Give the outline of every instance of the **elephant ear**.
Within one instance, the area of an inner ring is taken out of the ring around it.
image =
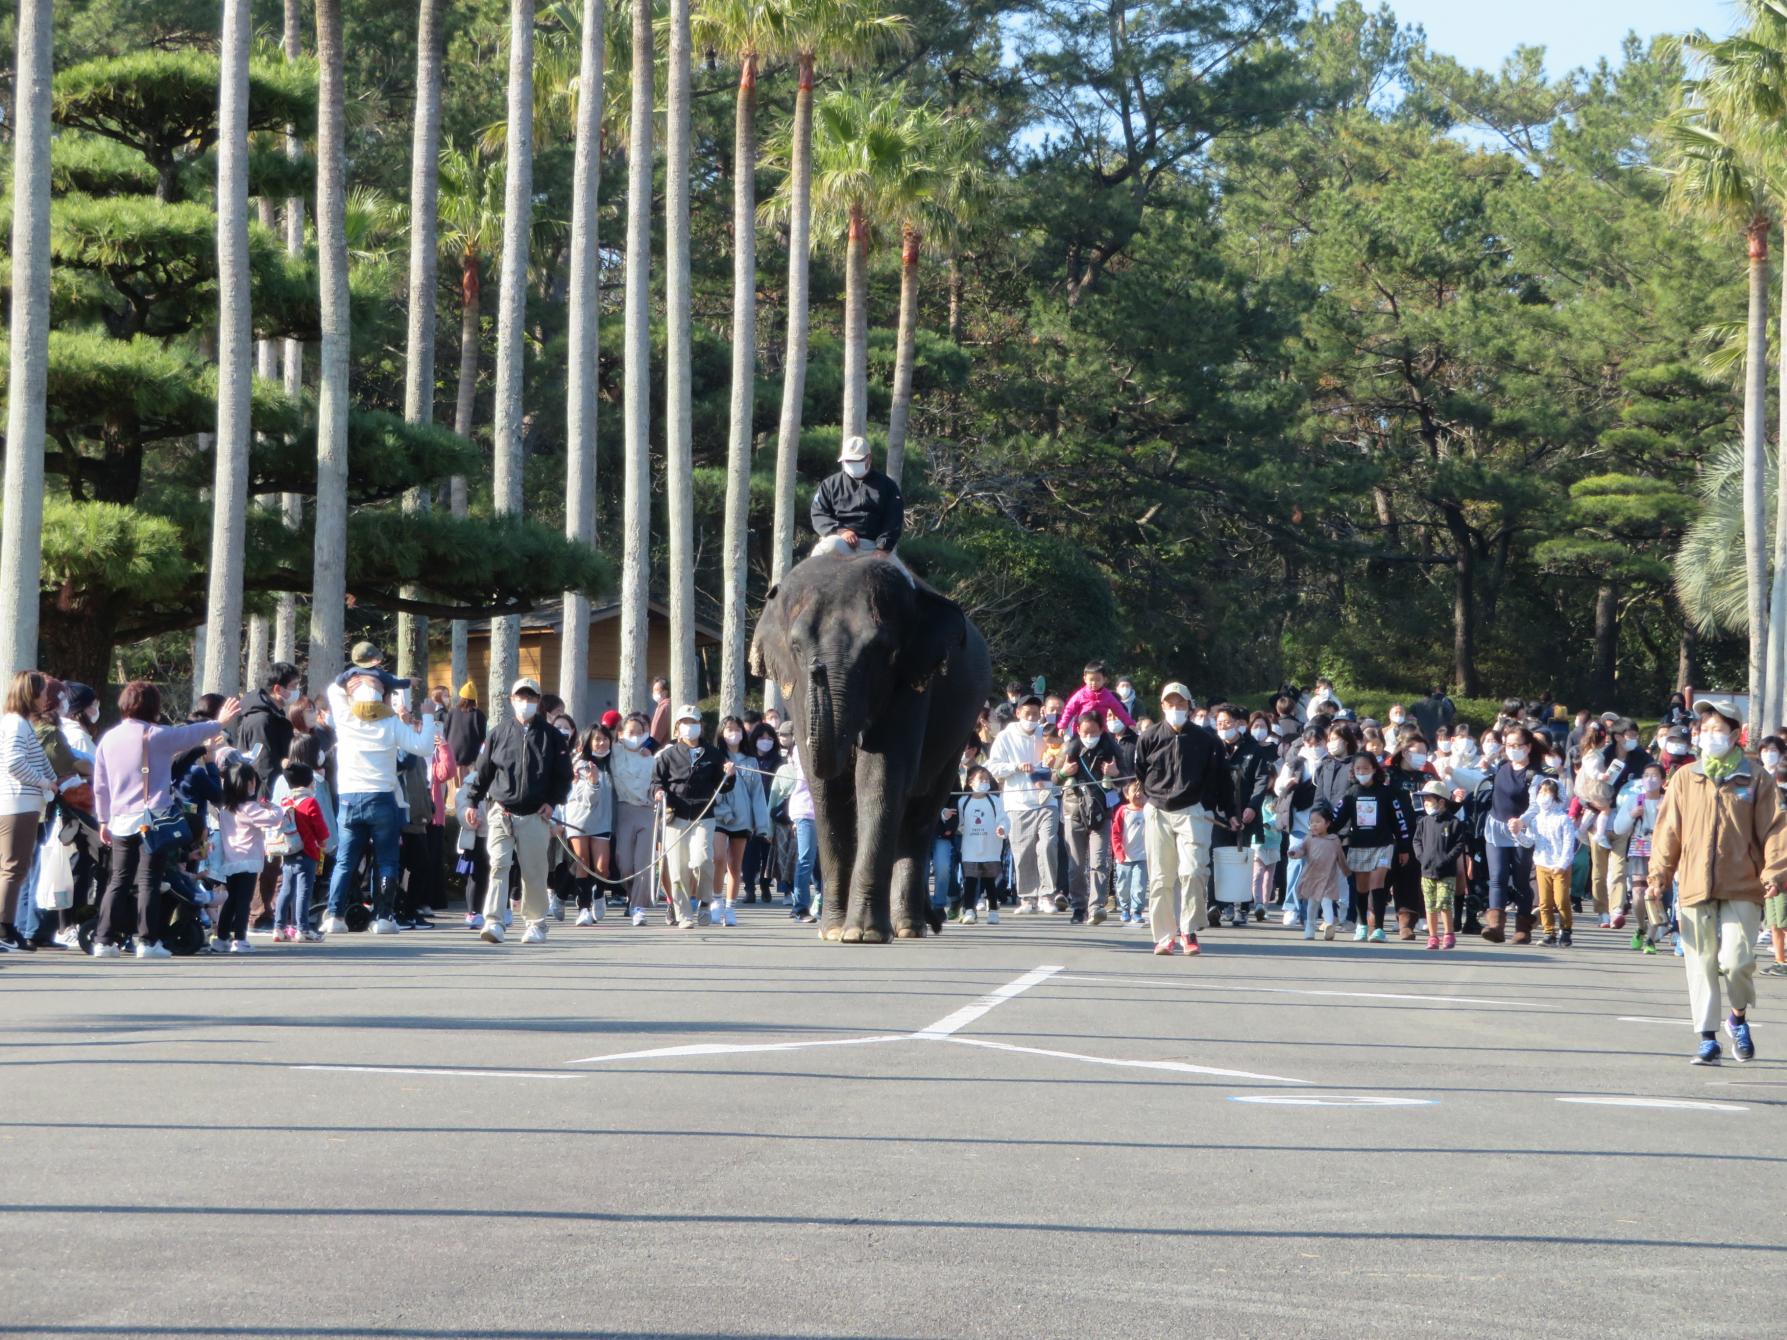
[[[921,588],[917,592],[913,623],[901,650],[899,672],[916,692],[924,692],[936,675],[946,669],[950,655],[966,645],[967,623],[966,616],[957,604],[934,592]]]
[[[765,631],[772,626],[772,607],[775,603],[780,586],[772,585],[766,594],[764,602],[759,614],[757,625],[749,647],[748,668],[750,674],[760,679],[767,679],[768,672],[762,649],[762,642]]]

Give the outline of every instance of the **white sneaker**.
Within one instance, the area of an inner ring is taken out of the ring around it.
[[[960,915],[958,924],[966,925],[976,923],[977,919],[976,911],[972,908],[964,908]]]
[[[344,934],[348,932],[349,928],[345,920],[337,916],[326,916],[319,929],[323,935],[335,934],[339,933]]]
[[[711,925],[713,920],[712,904],[704,902],[697,906],[695,924],[703,926]]]
[[[521,944],[541,944],[547,941],[547,929],[546,922],[531,922],[521,938]]]
[[[54,937],[54,942],[66,948],[78,947],[79,935],[78,927],[68,926],[56,932]]]
[[[399,928],[394,919],[382,918],[373,922],[370,928],[371,933],[378,935],[393,935],[399,933]]]
[[[635,927],[642,927],[646,926],[648,918],[647,912],[641,908],[635,908],[631,914],[631,924]]]
[[[1282,924],[1287,927],[1293,926],[1297,924],[1297,913],[1291,910],[1286,910],[1283,915]]]
[[[245,939],[231,941],[230,952],[234,954],[245,954],[254,952],[254,946]]]
[[[171,952],[158,942],[146,942],[137,944],[135,955],[137,959],[164,958],[172,957]]]
[[[96,941],[93,945],[92,956],[96,958],[117,958],[121,956],[121,950],[118,945],[105,943]]]
[[[208,947],[210,952],[220,954],[230,953],[231,943],[227,937],[217,936],[210,941]]]
[[[483,928],[480,933],[480,939],[490,944],[499,944],[503,942],[504,936],[504,926],[500,920],[492,921],[487,919]]]
[[[548,900],[548,916],[553,919],[562,921],[564,917],[564,905],[562,900],[558,895],[549,893]]]
[[[605,899],[598,895],[591,907],[592,919],[594,923],[598,924],[602,922],[605,912]]]
[[[574,924],[578,927],[588,927],[596,925],[596,920],[591,909],[585,908],[580,910],[579,914]]]
[[[736,927],[737,921],[734,908],[731,903],[727,903],[718,909],[722,918],[721,924],[728,927]]]
[[[994,908],[989,908],[986,915],[986,923],[989,925],[997,925],[999,921],[998,909]]]

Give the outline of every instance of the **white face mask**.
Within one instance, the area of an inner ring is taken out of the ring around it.
[[[1713,730],[1703,730],[1700,734],[1699,741],[1703,753],[1712,758],[1722,758],[1732,747],[1732,737],[1728,732]]]
[[[1654,795],[1660,794],[1662,790],[1662,781],[1660,778],[1648,777],[1645,780],[1645,787],[1647,794]]]
[[[1403,723],[1405,719],[1404,713],[1398,711],[1390,714],[1390,723],[1399,725]]]
[[[1238,739],[1241,733],[1238,727],[1227,727],[1218,729],[1219,738],[1226,743],[1231,743]]]
[[[1250,733],[1257,742],[1264,743],[1268,737],[1268,729],[1262,724],[1251,728]]]
[[[1427,814],[1436,816],[1444,812],[1445,806],[1443,802],[1432,800],[1424,802],[1424,809]]]
[[[762,755],[772,752],[775,746],[775,741],[767,738],[759,738],[756,743],[756,752]]]
[[[1762,764],[1772,772],[1779,765],[1781,758],[1780,750],[1768,749],[1761,752],[1760,757]]]
[[[1114,716],[1107,717],[1106,724],[1106,728],[1113,733],[1119,732],[1122,728],[1122,723],[1120,719]]]
[[[1083,732],[1078,735],[1083,748],[1091,748],[1096,745],[1101,736],[1099,732],[1094,731],[1089,733]]]
[[[523,723],[531,721],[537,713],[538,707],[538,702],[522,699],[511,699],[512,707],[516,720]]]
[[[1502,753],[1502,746],[1500,742],[1496,740],[1492,740],[1483,745],[1483,752],[1486,758],[1494,759]]]
[[[1523,746],[1511,746],[1506,749],[1508,760],[1517,766],[1526,763],[1529,753],[1528,748]]]
[[[984,779],[976,779],[971,786],[974,793],[979,794],[987,793],[990,789],[990,784]]]
[[[1040,724],[1040,720],[1030,719],[1020,719],[1017,723],[1024,732],[1028,734],[1035,734],[1039,728]]]
[[[1558,801],[1555,797],[1548,795],[1540,795],[1537,799],[1537,804],[1539,811],[1548,813],[1555,811],[1558,806]]]
[[[1195,716],[1196,723],[1201,727],[1206,727],[1208,719],[1206,713],[1200,712]]]
[[[1426,752],[1410,750],[1405,756],[1408,765],[1411,769],[1418,770],[1424,767],[1427,762]]]
[[[742,741],[743,737],[742,732],[734,730],[725,731],[723,738],[728,746],[736,748]]]
[[[1298,752],[1300,756],[1312,769],[1319,760],[1322,754],[1314,745],[1301,748]]]
[[[1190,713],[1185,709],[1168,707],[1164,709],[1163,715],[1168,724],[1175,729],[1183,729],[1190,719]]]
[[[619,739],[622,746],[628,750],[637,751],[642,745],[642,737],[635,735],[624,735]]]
[[[91,724],[97,724],[100,717],[100,709],[97,702],[88,708],[84,714],[87,721]]]
[[[842,463],[844,472],[851,478],[860,480],[865,477],[869,469],[869,463],[865,461],[847,461]]]
[[[1354,772],[1355,779],[1362,785],[1370,784],[1374,775],[1371,769],[1367,768],[1365,769],[1355,769]]]
[[[1690,746],[1686,743],[1679,741],[1669,741],[1665,747],[1666,752],[1675,756],[1684,756],[1690,752]]]
[[[1347,751],[1347,746],[1345,741],[1341,739],[1334,739],[1327,742],[1327,751],[1329,755],[1336,758],[1343,757]]]
[[[373,684],[362,682],[355,686],[351,695],[352,701],[359,703],[371,703],[380,701],[383,695],[379,688]]]
[[[1639,738],[1635,735],[1629,735],[1624,737],[1624,745],[1629,750],[1636,750],[1639,746]]]
[[[693,743],[699,740],[701,735],[701,726],[699,722],[687,721],[678,724],[678,735],[686,743]]]

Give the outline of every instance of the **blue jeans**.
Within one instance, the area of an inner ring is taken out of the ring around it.
[[[806,915],[811,909],[812,900],[811,891],[816,854],[816,821],[810,817],[794,821],[796,841],[796,860],[794,876],[794,901],[791,911],[792,915],[799,916]]]
[[[331,882],[327,914],[333,918],[342,915],[349,893],[357,878],[359,865],[370,844],[379,877],[395,880],[401,876],[400,845],[402,822],[394,794],[387,792],[343,795],[340,800],[338,826],[341,837],[337,865]]]
[[[1147,908],[1148,872],[1146,860],[1118,862],[1115,867],[1115,882],[1120,912],[1127,913],[1134,919],[1145,915]]]
[[[1489,888],[1488,904],[1491,910],[1504,911],[1511,906],[1516,912],[1530,915],[1534,905],[1533,864],[1533,849],[1524,846],[1500,847],[1490,843],[1486,848]]]
[[[960,898],[957,883],[958,869],[955,844],[952,839],[939,837],[933,840],[930,856],[928,873],[932,881],[930,899],[933,909],[945,909],[950,902]]]
[[[316,876],[316,861],[305,855],[288,855],[283,860],[280,886],[275,913],[275,928],[294,927],[304,930],[309,928],[308,911],[313,900]]]
[[[1290,839],[1285,848],[1287,855],[1285,903],[1285,911],[1293,915],[1293,924],[1301,923],[1304,913],[1300,891],[1305,862],[1300,858],[1289,858],[1288,853],[1289,847],[1296,844],[1301,838],[1307,835],[1307,814],[1294,814],[1290,834]],[[1319,906],[1319,895],[1316,901]]]

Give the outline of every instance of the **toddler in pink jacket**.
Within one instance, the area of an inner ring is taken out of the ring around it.
[[[1090,710],[1097,712],[1102,720],[1114,714],[1128,729],[1135,730],[1135,722],[1122,701],[1105,686],[1108,672],[1104,662],[1094,661],[1088,663],[1083,672],[1083,686],[1068,699],[1057,721],[1058,726],[1065,733],[1071,732],[1081,713]]]

